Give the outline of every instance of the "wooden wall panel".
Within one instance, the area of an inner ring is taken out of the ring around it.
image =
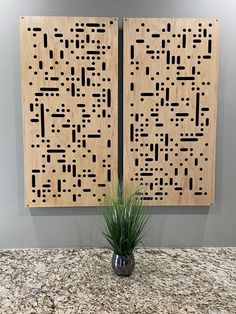
[[[219,22],[215,19],[154,19],[132,18],[123,20],[124,30],[124,162],[124,180],[126,184],[141,184],[143,188],[141,194],[146,205],[210,205],[214,202],[215,176],[215,145],[218,60],[218,34]]]
[[[103,196],[109,183],[117,178],[117,109],[118,23],[117,18],[54,17],[20,17],[21,50],[21,65],[22,87],[24,140],[25,205],[30,207],[65,206],[95,206]]]

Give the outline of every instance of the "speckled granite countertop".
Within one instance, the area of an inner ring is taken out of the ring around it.
[[[49,250],[0,250],[0,313],[41,313],[87,313],[111,314],[129,313],[133,314],[142,313],[147,314],[172,313],[176,314],[189,313],[232,314],[236,313],[236,249],[230,248],[211,248],[207,249],[140,249],[135,253],[136,265],[134,272],[131,277],[123,278],[116,276],[111,269],[111,251],[106,249],[62,250],[55,249]]]

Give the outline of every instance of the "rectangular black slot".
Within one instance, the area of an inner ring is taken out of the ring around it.
[[[65,128],[70,128],[70,124],[62,124],[62,127]]]
[[[141,96],[154,96],[154,93],[150,93],[146,92],[145,93],[141,93]]]
[[[205,134],[198,132],[200,133],[195,133],[196,136],[203,136]]]
[[[30,111],[33,112],[34,111],[34,107],[33,103],[30,103]]]
[[[181,138],[180,141],[186,142],[190,142],[193,141],[191,142],[198,141],[198,138]]]
[[[63,37],[63,34],[59,33],[54,34],[55,37]]]
[[[196,71],[196,67],[194,65],[192,68],[192,75],[195,75]]]
[[[99,134],[88,134],[87,137],[90,138],[99,138],[102,136]]]
[[[82,147],[85,148],[86,148],[86,140],[83,139],[82,142]]]
[[[134,59],[134,47],[132,44],[130,47],[130,58],[133,59]]]
[[[148,137],[148,133],[140,133],[140,137]]]
[[[86,26],[89,27],[100,27],[100,24],[98,23],[86,23]]]
[[[183,190],[182,187],[175,187],[175,190],[178,191],[182,191]]]
[[[133,91],[134,91],[134,83],[132,83],[134,82],[130,83],[130,90]]]
[[[32,119],[29,121],[34,122],[39,122],[39,119]]]
[[[107,106],[108,108],[111,107],[111,89],[108,89],[107,92]]]
[[[167,64],[170,64],[170,52],[168,49],[166,55],[166,60]]]
[[[41,190],[38,189],[37,192],[37,197],[41,197]]]
[[[71,164],[67,165],[67,170],[69,174],[71,171],[71,165],[69,165]]]
[[[206,122],[205,120],[206,126],[209,126],[209,118],[206,118]]]
[[[44,104],[41,104],[40,107],[40,111],[41,127],[41,136],[44,137],[45,137],[45,126],[44,111]]]
[[[160,178],[159,183],[161,185],[163,185],[164,181],[163,178]]]
[[[177,64],[180,64],[180,56],[177,56]]]
[[[50,163],[51,161],[51,156],[49,155],[47,155],[47,162]]]
[[[179,106],[179,103],[171,103],[171,106]]]
[[[43,62],[41,61],[39,61],[39,68],[40,70],[43,69]]]
[[[106,184],[98,184],[98,187],[106,187]]]
[[[86,43],[89,43],[90,41],[90,35],[88,33],[86,36]]]
[[[212,51],[212,40],[209,39],[208,42],[208,53],[211,53]]]
[[[58,159],[57,162],[60,163],[66,163],[66,160],[64,159]],[[50,156],[49,154],[48,156]]]
[[[168,161],[168,153],[165,153],[165,161]]]
[[[175,62],[175,56],[172,56],[171,61],[171,62],[174,66]]]
[[[43,38],[44,44],[44,48],[47,48],[47,43],[48,45],[47,38],[47,34],[44,34]]]
[[[196,93],[196,110],[195,121],[195,125],[198,126],[199,126],[199,119],[200,103],[200,93],[198,93],[200,92]]]
[[[186,48],[186,34],[183,34],[182,37],[182,47],[185,48]]]
[[[65,116],[65,114],[52,114],[51,117],[60,118],[66,117]]]
[[[150,173],[146,172],[144,173],[140,173],[140,176],[153,176],[153,173],[148,172]]]
[[[90,78],[87,78],[87,86],[90,86],[90,82],[91,82]]]
[[[73,98],[75,95],[75,83],[71,83],[71,94]]]
[[[99,55],[100,53],[100,51],[87,51],[87,54],[90,55]]]
[[[134,138],[134,125],[132,124],[130,124],[130,141],[133,142]]]
[[[165,146],[168,146],[169,138],[169,136],[166,132],[165,137]]]
[[[204,193],[200,192],[195,192],[194,195],[202,195]]]
[[[143,200],[153,200],[153,197],[148,197],[146,196],[141,199]]]
[[[150,73],[150,68],[148,67],[146,67],[146,75],[149,75]]]
[[[79,48],[79,41],[80,40],[76,39],[76,48]]]
[[[211,56],[209,55],[205,55],[204,54],[203,59],[211,59]]]
[[[76,202],[76,194],[73,194],[73,202]]]
[[[71,75],[75,75],[75,71],[74,67],[71,67]]]
[[[40,173],[40,170],[38,169],[32,169],[32,173]]]
[[[75,143],[76,141],[76,131],[74,130],[72,130],[72,142]]]
[[[152,37],[155,38],[159,38],[160,36],[160,34],[152,34]]]
[[[81,131],[81,125],[78,124],[77,127],[77,132],[80,133]]]
[[[201,39],[193,39],[193,43],[201,43]]]
[[[69,40],[67,38],[65,41],[65,48],[69,48]]]
[[[83,192],[91,192],[91,189],[85,188],[87,189],[83,189]]]
[[[171,30],[171,24],[169,23],[167,23],[167,32],[170,32]]]
[[[96,155],[94,153],[92,156],[92,162],[95,163],[96,161]]]
[[[35,175],[32,175],[32,187],[35,187],[36,185],[36,179]]]
[[[85,86],[85,69],[83,66],[81,69],[81,82],[82,86]]]
[[[104,33],[105,31],[105,29],[97,29],[97,32],[100,33]]]
[[[180,148],[180,151],[188,151],[188,148]]]
[[[194,165],[197,166],[198,166],[198,158],[195,158],[194,161]]]
[[[107,147],[110,148],[111,146],[111,140],[107,140]]]
[[[39,28],[33,28],[33,31],[37,31],[35,32],[40,31],[43,29]]]
[[[175,176],[178,176],[178,168],[175,168],[174,172]]]
[[[195,80],[195,77],[177,77],[177,80]]]
[[[139,120],[139,114],[137,112],[135,115],[135,121],[138,122]]]
[[[49,58],[52,59],[53,57],[53,51],[51,50],[49,50]]]
[[[81,179],[78,179],[77,183],[78,187],[81,187]]]
[[[144,40],[142,39],[138,39],[137,38],[136,43],[144,43]]]
[[[62,166],[62,172],[65,173],[66,171],[66,165],[64,163]]]
[[[59,79],[59,77],[51,77],[50,80],[54,81],[58,81]]]
[[[203,112],[208,111],[209,111],[209,108],[205,107],[203,107],[202,106],[201,111],[205,111]]]
[[[75,163],[72,167],[72,173],[73,177],[76,177],[76,167]]]
[[[86,176],[95,178],[97,176],[94,174],[89,174]]]
[[[193,188],[193,178],[189,178],[189,190],[192,190]]]
[[[177,66],[177,70],[184,70],[185,68],[185,66]]]
[[[151,113],[150,116],[154,117],[158,117],[160,115],[157,113]]]
[[[155,161],[158,161],[159,148],[157,142],[155,145]]]
[[[107,179],[109,183],[111,180],[111,171],[109,168],[107,171]]]
[[[102,62],[102,70],[105,71],[106,69],[106,63],[104,62]]]
[[[159,83],[157,81],[156,86],[156,91],[159,91]]]
[[[154,54],[156,52],[153,50],[147,50],[146,53],[149,54]]]
[[[161,45],[161,46],[164,50],[165,46],[165,40],[163,38]]]
[[[188,174],[188,168],[185,168],[184,171],[184,175],[187,176]]]
[[[82,114],[82,117],[85,118],[90,118],[92,116],[89,114]]]
[[[170,178],[169,181],[169,185],[173,185],[173,178]]]
[[[137,158],[135,158],[135,166],[138,166],[139,164],[139,159]]]
[[[153,151],[154,147],[154,145],[152,144],[150,144],[150,151]]]
[[[65,149],[48,149],[47,152],[50,153],[65,153]]]
[[[163,127],[165,125],[162,123],[156,123],[155,126],[158,127]]]
[[[59,91],[59,88],[53,87],[41,87],[40,90],[43,91]]]
[[[153,190],[153,183],[150,183],[150,190]]]
[[[176,116],[182,117],[187,116],[189,116],[189,113],[176,113]]]
[[[84,29],[80,28],[76,28],[75,31],[78,32],[84,32]]]
[[[106,116],[106,110],[104,108],[102,111],[102,117],[105,118]]]
[[[166,88],[166,101],[169,101],[169,88]]]
[[[207,37],[207,29],[204,29],[203,32],[203,36],[206,37]]]
[[[60,192],[61,192],[61,181],[59,178],[57,181],[57,191]]]

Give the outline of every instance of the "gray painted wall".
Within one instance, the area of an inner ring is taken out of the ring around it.
[[[204,207],[175,207],[149,208],[148,211],[152,213],[150,232],[144,244],[151,247],[164,246],[178,247],[189,246],[236,246],[236,211],[235,207],[236,185],[236,125],[235,121],[236,111],[235,101],[236,97],[236,20],[235,16],[236,8],[236,0],[115,0],[0,0],[0,86],[1,90],[0,113],[0,248],[61,247],[78,247],[101,246],[105,244],[101,234],[101,217],[97,208],[57,208],[45,209],[40,208],[32,209],[24,208],[23,201],[23,162],[21,106],[19,60],[19,49],[18,16],[23,15],[105,16],[132,17],[215,17],[221,20],[221,46],[218,112],[216,188],[216,205],[210,208]]]

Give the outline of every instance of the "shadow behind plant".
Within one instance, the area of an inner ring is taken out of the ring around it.
[[[139,194],[141,188],[133,190],[125,188],[119,183],[117,189],[112,193],[108,193],[101,207],[101,211],[103,215],[105,222],[104,234],[115,254],[126,256],[130,255],[138,245],[142,243],[142,240],[146,233],[150,216],[143,212],[142,200]]]

